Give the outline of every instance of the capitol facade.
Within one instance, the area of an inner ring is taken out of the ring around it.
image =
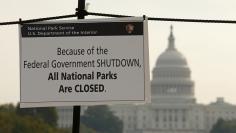
[[[151,90],[152,100],[151,104],[139,106],[122,105],[116,106],[112,106],[111,108],[115,114],[117,116],[123,121],[124,125],[124,133],[209,133],[212,127],[217,121],[220,118],[227,120],[236,119],[236,107],[230,104],[225,102],[223,98],[217,98],[217,101],[212,103],[208,105],[197,104],[194,94],[194,82],[191,78],[191,71],[189,67],[186,59],[177,49],[175,45],[175,38],[173,34],[173,28],[171,25],[171,31],[168,40],[168,45],[166,49],[159,57],[156,62],[156,65],[152,72]]]
[[[217,121],[220,117],[225,120],[229,120],[236,119],[236,106],[230,104],[225,102],[223,98],[217,98],[216,102],[213,102],[208,105],[198,104],[196,101],[194,94],[194,82],[191,78],[191,71],[189,67],[186,59],[177,49],[175,43],[175,38],[173,34],[173,28],[171,25],[171,31],[168,40],[168,45],[166,49],[159,57],[156,62],[156,65],[152,72],[151,90],[152,100],[151,104],[141,105],[123,105],[109,106],[114,113],[114,114],[122,120],[124,125],[123,133],[209,133],[212,127]],[[58,122],[58,126],[62,128],[67,128],[72,126],[72,115],[73,109],[70,107],[59,107],[58,110],[59,119]]]

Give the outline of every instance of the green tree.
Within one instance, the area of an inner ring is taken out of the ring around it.
[[[80,127],[80,132],[83,133],[96,133],[96,131],[90,128],[89,128],[83,124],[81,124]]]
[[[15,119],[14,120],[14,115],[11,114],[13,113],[5,112],[1,110],[0,113],[0,133],[11,133],[12,129],[14,126],[13,124]]]
[[[7,105],[1,105],[0,108],[0,133],[68,133],[61,130],[59,130],[52,126],[46,123],[41,119],[40,118],[28,115],[20,115],[16,114],[16,109],[14,105],[10,104],[5,104]]]
[[[0,113],[0,132],[3,133],[30,133],[34,132],[35,133],[41,133],[38,131],[43,131],[46,133],[53,133],[53,128],[41,121],[37,119],[28,117],[19,116],[14,113],[15,112],[11,112],[3,111],[3,109]]]
[[[54,107],[49,107],[33,108],[20,108],[18,103],[16,110],[16,113],[19,115],[27,116],[31,116],[36,117],[43,120],[45,122],[54,127],[58,126],[57,125],[57,122],[58,118],[56,110]]]
[[[15,112],[15,106],[12,104],[4,104],[0,106],[0,112]]]
[[[12,133],[43,133],[41,132],[46,133],[53,133],[58,130],[54,128],[47,124],[41,120],[39,119],[35,119],[34,117],[28,116],[22,116],[24,117],[17,116],[14,123],[13,122],[14,126],[12,130]]]
[[[114,113],[110,111],[108,107],[109,106],[90,106],[92,107],[88,107],[88,108],[85,112],[83,116],[81,116],[81,122],[86,125],[86,126],[91,128],[101,133],[122,133],[123,129],[123,125],[122,121],[117,118],[117,117],[112,114]]]
[[[219,119],[216,124],[214,124],[212,129],[210,133],[236,133],[236,120],[226,121],[222,119]]]
[[[15,126],[12,123],[14,122],[15,114],[14,116],[15,108],[13,104],[3,104],[5,105],[1,105],[0,108],[0,133],[11,133],[12,129]]]

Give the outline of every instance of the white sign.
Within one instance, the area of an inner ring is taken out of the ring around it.
[[[148,46],[147,25],[147,20],[142,18],[124,18],[120,19],[82,20],[47,22],[30,24],[25,24],[20,27],[20,89],[20,107],[64,106],[75,105],[115,104],[132,103],[144,103],[150,101],[150,87]]]

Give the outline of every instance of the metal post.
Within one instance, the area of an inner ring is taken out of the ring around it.
[[[73,126],[72,133],[80,133],[80,120],[81,106],[74,106],[73,109]],[[76,9],[77,13],[78,14],[79,14],[78,12],[86,10],[85,9],[85,0],[78,0],[78,8]],[[86,17],[83,15],[78,15],[77,18],[79,19],[83,19]]]
[[[78,0],[78,8],[76,10],[77,12],[82,11],[86,10],[85,9],[85,0]],[[77,18],[79,19],[83,19],[86,17],[83,15],[78,15]]]
[[[72,133],[80,133],[80,118],[81,106],[74,106],[73,109],[73,126]]]

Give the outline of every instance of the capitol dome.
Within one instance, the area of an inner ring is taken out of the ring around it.
[[[169,101],[176,102],[186,102],[190,103],[194,102],[194,83],[191,79],[191,71],[188,65],[186,58],[176,49],[175,44],[175,39],[173,33],[173,28],[171,25],[171,31],[168,40],[168,46],[166,50],[161,54],[157,60],[155,68],[153,69],[152,90],[152,100],[156,101],[157,102],[161,101],[164,102],[171,102]]]
[[[174,66],[187,66],[187,62],[185,58],[181,53],[176,50],[168,50],[168,49],[160,55],[156,63],[156,66],[159,67]]]

